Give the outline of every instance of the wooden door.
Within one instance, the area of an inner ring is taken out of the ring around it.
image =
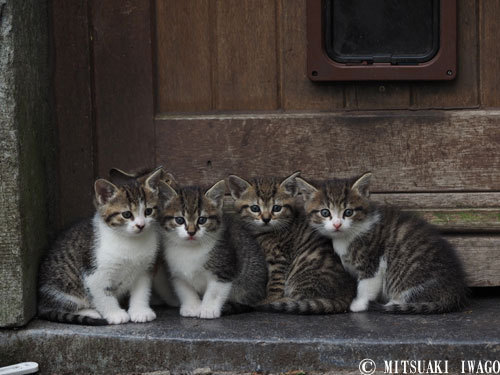
[[[370,170],[374,173],[374,198],[415,210],[443,228],[467,262],[471,285],[500,285],[500,262],[487,262],[499,257],[500,205],[500,118],[498,89],[500,77],[494,70],[500,65],[500,57],[490,52],[500,47],[491,33],[499,32],[500,0],[484,2],[458,1],[458,73],[455,82],[423,82],[314,84],[306,77],[306,17],[304,0],[85,0],[79,3],[53,0],[53,15],[55,58],[55,99],[59,136],[60,226],[91,212],[91,188],[94,177],[105,176],[111,167],[130,169],[146,166],[163,165],[183,183],[213,183],[231,173],[244,176],[261,175],[286,175],[300,169],[306,178],[346,177]]]

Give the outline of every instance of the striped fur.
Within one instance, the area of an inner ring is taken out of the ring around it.
[[[98,319],[82,315],[71,313],[67,313],[53,310],[51,311],[44,311],[38,314],[38,317],[49,321],[56,322],[71,324],[85,325],[96,326],[108,325],[107,319]]]
[[[173,286],[180,301],[180,314],[185,317],[218,318],[222,314],[230,314],[248,311],[249,306],[264,298],[267,279],[265,260],[260,248],[250,233],[243,228],[238,218],[222,213],[225,182],[221,181],[208,190],[197,186],[179,187],[175,190],[164,185],[165,193],[169,198],[162,210],[162,226],[165,230],[163,252]]]
[[[252,230],[265,253],[268,267],[267,297],[256,306],[256,310],[301,314],[320,314],[346,312],[355,292],[355,282],[344,270],[338,257],[334,254],[331,241],[321,236],[309,226],[305,216],[296,200],[297,192],[295,174],[284,180],[273,178],[255,178],[248,182],[236,176],[230,176],[228,181],[235,204],[236,210],[248,228]],[[260,211],[256,212],[252,211],[252,206],[258,206]]]
[[[307,198],[305,207],[310,223],[316,230],[332,240],[335,251],[339,254],[344,265],[358,280],[358,289],[357,296],[350,306],[351,311],[363,311],[369,309],[392,313],[421,314],[442,313],[461,309],[466,303],[467,290],[464,279],[464,272],[453,248],[438,232],[435,228],[420,218],[390,206],[376,204],[369,200],[369,185],[371,173],[357,178],[328,180],[312,185],[298,178],[299,187]],[[322,214],[328,212],[328,217]]]
[[[40,265],[38,289],[38,316],[45,319],[67,323],[96,325],[121,323],[130,320],[139,322],[152,319],[155,313],[148,307],[150,270],[155,259],[158,248],[158,235],[156,221],[159,203],[157,183],[161,174],[156,170],[141,181],[132,179],[118,186],[106,180],[97,180],[95,184],[96,200],[96,214],[92,217],[77,223],[61,234],[46,254]],[[128,312],[121,309],[117,301],[131,292],[130,307]]]

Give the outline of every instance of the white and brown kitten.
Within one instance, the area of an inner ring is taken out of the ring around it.
[[[158,185],[163,173],[160,169],[139,178],[125,178],[118,186],[104,179],[100,179],[95,182],[95,197],[96,213],[93,217],[76,224],[60,235],[41,263],[39,277],[38,316],[49,320],[70,323],[96,325],[125,323],[130,320],[134,322],[146,322],[155,319],[156,315],[149,305],[151,286],[151,270],[158,251],[159,241],[159,234],[157,222],[158,210]],[[121,308],[119,300],[130,295],[128,312]]]
[[[162,184],[162,190],[168,201],[162,209],[162,226],[164,230],[163,252],[171,275],[171,280],[180,302],[180,315],[186,317],[196,317],[208,319],[219,318],[222,313],[233,312],[235,308],[252,305],[264,297],[267,275],[265,260],[260,248],[251,235],[244,229],[236,218],[222,212],[225,189],[225,181],[220,181],[208,190],[197,187],[180,187],[176,191],[166,184]]]
[[[440,313],[458,310],[465,305],[467,292],[463,270],[453,248],[438,232],[435,228],[421,218],[393,207],[377,204],[369,200],[369,186],[371,173],[367,173],[358,178],[329,180],[313,185],[298,178],[299,187],[306,198],[305,208],[311,225],[325,236],[332,239],[335,252],[339,255],[345,268],[358,280],[357,295],[350,305],[350,310],[354,312],[364,311],[370,308],[386,312],[401,313]]]

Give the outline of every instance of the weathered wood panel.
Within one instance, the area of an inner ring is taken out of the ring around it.
[[[281,90],[282,94],[281,107],[286,110],[329,110],[342,109],[344,105],[344,84],[323,84],[313,83],[307,76],[307,55],[306,20],[306,2],[302,0],[278,0],[281,11],[281,31],[279,37],[279,52],[281,56]]]
[[[412,83],[412,92],[413,100],[412,107],[421,109],[424,108],[470,108],[479,106],[478,82],[479,84],[478,67],[479,62],[477,24],[478,14],[477,10],[479,2],[467,0],[458,0],[457,5],[457,77],[452,81]]]
[[[266,110],[278,108],[278,67],[276,47],[277,34],[276,29],[276,5],[274,0],[225,0],[216,2],[217,10],[216,21],[217,39],[215,47],[217,51],[216,80],[216,95],[217,99],[216,108],[223,110]]]
[[[305,178],[326,178],[334,175],[341,177],[355,175],[367,170],[374,171],[373,189],[377,192],[500,191],[500,111],[471,111],[430,112],[395,112],[356,114],[282,114],[229,116],[181,117],[156,121],[157,160],[184,182],[202,182],[211,183],[232,173],[244,176],[259,174],[266,175],[285,175],[301,169]]]
[[[58,195],[59,199],[58,210],[58,228],[65,227],[71,222],[78,218],[86,216],[92,212],[92,181],[94,177],[93,152],[93,129],[91,88],[90,49],[88,10],[88,1],[70,2],[62,0],[53,0],[51,10],[54,50],[54,90],[54,104],[55,120],[57,124],[58,163],[57,167],[58,179]]]
[[[487,1],[479,1],[480,13],[480,72],[481,78],[480,83],[481,101],[482,107],[496,107],[500,106],[500,37],[500,24],[498,21],[500,18],[500,0],[489,0]]]
[[[211,59],[213,26],[210,22],[211,5],[209,0],[189,0],[185,1],[169,0],[156,1],[156,17],[157,83],[157,111],[161,112],[178,111],[191,111],[198,112],[212,109],[212,68]]]
[[[410,107],[410,84],[405,82],[395,83],[360,82],[360,83],[346,85],[345,93],[346,99],[345,103],[346,109],[353,110],[382,109],[406,109]]]
[[[124,2],[120,0],[100,1],[94,0],[92,6],[92,18],[94,46],[93,50],[94,60],[96,133],[95,135],[97,171],[100,176],[107,175],[109,168],[117,166],[125,170],[154,165],[153,84],[152,78],[151,43],[151,16],[150,1],[128,0]]]
[[[485,235],[463,236],[459,235],[455,236],[450,235],[446,237],[456,248],[464,266],[467,276],[468,286],[500,286],[500,236],[495,236]]]

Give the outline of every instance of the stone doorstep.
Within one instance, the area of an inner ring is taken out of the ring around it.
[[[214,320],[181,318],[176,309],[157,309],[158,317],[154,322],[143,324],[129,324],[99,327],[69,325],[33,320],[27,327],[17,330],[0,329],[0,366],[25,361],[34,361],[40,364],[41,373],[74,374],[102,373],[137,374],[169,370],[172,374],[189,373],[196,369],[208,368],[215,373],[290,372],[326,371],[356,373],[361,360],[367,358],[374,361],[379,370],[384,368],[384,360],[448,360],[450,373],[460,372],[461,360],[500,360],[500,298],[476,298],[467,309],[457,313],[423,316],[399,316],[376,313],[343,314],[323,316],[300,316],[264,313],[253,313],[229,316]]]

